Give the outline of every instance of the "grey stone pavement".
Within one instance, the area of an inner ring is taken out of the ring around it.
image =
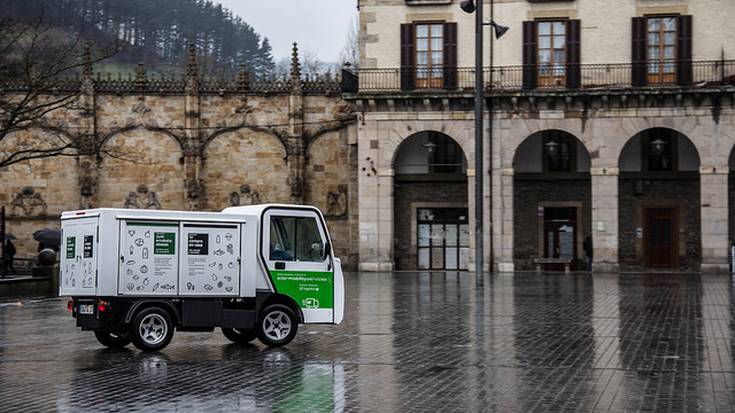
[[[635,275],[594,275],[527,274],[487,276],[485,288],[476,290],[472,274],[452,273],[348,274],[346,322],[339,326],[302,326],[296,339],[286,349],[268,349],[260,344],[245,346],[232,345],[219,333],[177,333],[171,345],[161,353],[148,355],[133,349],[118,351],[102,350],[91,333],[79,331],[66,311],[66,302],[59,299],[0,304],[0,412],[54,411],[73,412],[112,411],[135,412],[172,411],[367,411],[390,412],[421,411],[675,411],[733,411],[735,407],[735,298],[730,276],[679,274]]]

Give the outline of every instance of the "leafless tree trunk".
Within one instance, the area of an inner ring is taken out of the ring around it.
[[[44,127],[51,131],[47,119],[54,111],[71,108],[78,103],[82,83],[68,80],[79,76],[85,64],[91,65],[109,57],[118,49],[113,46],[93,58],[78,37],[70,37],[66,32],[46,26],[41,20],[31,24],[17,22],[11,19],[3,19],[0,24],[0,168],[24,161],[55,156],[75,156],[78,152],[78,142],[58,134],[37,139],[27,139],[20,142],[9,142],[15,133],[35,127]]]

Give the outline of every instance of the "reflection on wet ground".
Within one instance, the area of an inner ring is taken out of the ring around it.
[[[340,326],[302,326],[296,340],[285,349],[269,349],[261,345],[238,346],[229,343],[220,333],[179,333],[163,353],[148,355],[134,350],[114,351],[101,349],[91,333],[80,332],[66,312],[64,300],[52,300],[0,306],[0,411],[9,411],[307,411],[623,411],[732,411],[735,407],[735,372],[733,365],[735,304],[730,276],[679,274],[633,275],[590,275],[529,274],[488,276],[484,289],[475,289],[473,275],[457,273],[348,274],[346,322]]]

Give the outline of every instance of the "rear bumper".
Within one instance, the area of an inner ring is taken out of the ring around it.
[[[73,303],[71,310],[72,315],[76,320],[76,326],[82,328],[82,330],[110,330],[120,328],[122,318],[125,308],[121,303],[99,298],[72,298]],[[93,309],[92,314],[81,314],[79,310],[81,305],[92,305]]]

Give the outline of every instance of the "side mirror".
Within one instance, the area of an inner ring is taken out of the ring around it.
[[[332,243],[328,242],[325,244],[324,253],[324,258],[331,257],[331,244]]]

